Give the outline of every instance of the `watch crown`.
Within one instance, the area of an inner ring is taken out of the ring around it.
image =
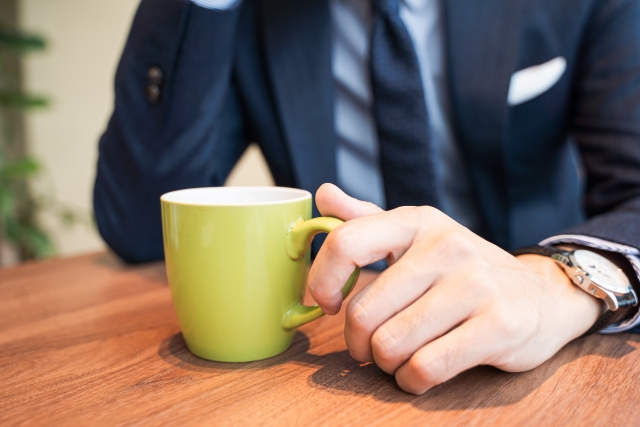
[[[573,280],[576,285],[581,285],[584,281],[584,277],[583,279],[582,275],[577,275],[575,276],[574,276]]]

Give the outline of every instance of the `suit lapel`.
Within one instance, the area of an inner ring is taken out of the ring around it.
[[[522,0],[443,0],[446,46],[449,74],[449,84],[452,106],[453,120],[457,133],[456,137],[464,154],[471,183],[476,195],[476,201],[485,225],[484,236],[503,247],[509,247],[509,226],[507,172],[506,168],[508,156],[507,125],[507,97],[511,74],[516,71]]]
[[[267,65],[274,90],[274,96],[289,149],[298,185],[313,192],[323,183],[336,181],[335,147],[336,143],[333,122],[333,83],[331,73],[331,41],[329,8],[327,0],[264,0],[262,4]]]

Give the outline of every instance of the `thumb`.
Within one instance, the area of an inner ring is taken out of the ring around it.
[[[336,186],[329,183],[325,183],[316,191],[316,202],[318,209],[323,216],[329,216],[338,218],[344,221],[348,221],[359,217],[366,216],[383,212],[381,208],[372,203],[359,200],[349,196]]]

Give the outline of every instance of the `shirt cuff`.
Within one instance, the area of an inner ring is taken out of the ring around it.
[[[209,9],[222,10],[227,10],[232,8],[242,0],[191,0],[191,2],[201,7]]]
[[[589,236],[565,234],[551,237],[544,240],[539,243],[540,246],[545,246],[554,245],[562,243],[570,243],[607,251],[619,253],[625,256],[630,262],[640,280],[640,250],[636,248]],[[602,334],[609,334],[627,331],[640,325],[640,311],[632,317],[617,324],[611,325],[601,331]]]

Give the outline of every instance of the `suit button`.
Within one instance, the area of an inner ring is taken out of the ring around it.
[[[160,89],[157,85],[153,84],[149,84],[145,86],[145,95],[148,101],[152,104],[158,104],[160,100],[161,93]]]
[[[155,66],[153,66],[148,69],[147,74],[148,81],[153,84],[161,88],[164,82],[164,76],[162,71],[159,67]]]

